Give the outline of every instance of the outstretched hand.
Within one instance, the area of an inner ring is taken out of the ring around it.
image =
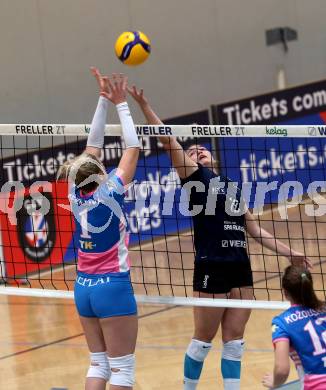
[[[134,85],[133,84],[132,88],[128,87],[128,91],[129,93],[140,106],[142,106],[148,104],[148,101],[144,95],[144,93],[143,89],[137,90],[136,86]]]
[[[126,75],[113,73],[110,78],[106,76],[102,76],[98,69],[94,67],[91,67],[91,71],[96,79],[99,86],[100,91],[100,95],[106,98],[116,105],[126,101],[127,89],[127,79]]]
[[[116,105],[126,101],[127,89],[127,80],[128,82],[127,76],[126,76],[122,74],[117,74],[113,73],[111,77],[104,78],[107,84],[109,92],[101,93],[102,96],[104,96]]]
[[[89,68],[97,81],[101,95],[107,93],[109,93],[109,91],[107,83],[107,78],[106,76],[102,76],[98,68],[94,67]]]
[[[307,268],[308,270],[312,270],[313,266],[311,259],[310,259],[300,252],[292,251],[291,256],[290,254],[289,259],[292,265],[299,266],[303,266]]]

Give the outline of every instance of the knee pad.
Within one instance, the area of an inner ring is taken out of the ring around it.
[[[205,359],[213,344],[194,339],[192,339],[190,343],[186,352],[187,355],[194,360],[201,362],[203,362]]]
[[[135,379],[134,373],[135,365],[135,358],[134,354],[129,354],[131,355],[127,355],[113,358],[109,357],[109,363],[111,371],[110,384],[118,386],[123,386],[130,387],[134,385]]]
[[[87,373],[87,377],[101,378],[107,381],[110,379],[110,370],[108,358],[106,352],[100,352],[98,353],[90,353],[90,360],[91,360],[89,369]]]
[[[222,355],[222,359],[237,361],[241,361],[244,350],[244,342],[243,338],[238,340],[232,340],[227,342],[223,344]]]

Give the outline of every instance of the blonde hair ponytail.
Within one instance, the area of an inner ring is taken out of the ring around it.
[[[97,157],[91,154],[84,153],[79,156],[71,160],[65,162],[60,168],[57,175],[57,180],[68,180],[73,182],[77,186],[84,192],[90,192],[94,190],[98,185],[100,181],[99,175],[105,175],[105,168]]]

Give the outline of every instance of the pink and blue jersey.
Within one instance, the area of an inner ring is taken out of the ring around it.
[[[89,274],[100,274],[124,272],[129,271],[130,267],[128,252],[128,247],[129,235],[127,231],[127,222],[123,211],[124,193],[123,183],[117,175],[110,175],[109,181],[100,184],[96,190],[92,193],[85,195],[75,186],[72,187],[69,198],[76,225],[76,238],[78,242],[78,271]]]
[[[285,339],[289,341],[291,350],[295,351],[299,358],[304,371],[304,389],[326,389],[326,311],[321,312],[298,305],[294,305],[281,314],[275,317],[272,321],[272,339],[274,344]],[[300,364],[297,360],[296,365]]]

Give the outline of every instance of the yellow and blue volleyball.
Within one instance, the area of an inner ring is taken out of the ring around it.
[[[143,33],[139,31],[128,31],[122,33],[118,38],[115,44],[115,52],[120,61],[127,65],[133,66],[138,65],[144,62],[148,57],[151,51],[151,47],[150,42],[147,36]]]

